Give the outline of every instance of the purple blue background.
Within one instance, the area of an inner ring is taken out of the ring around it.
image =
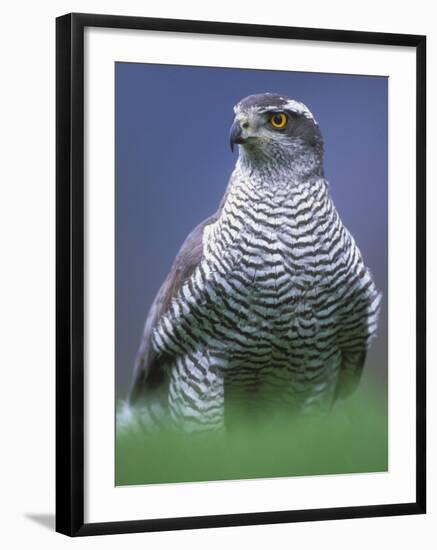
[[[384,298],[380,321],[379,335],[368,357],[366,369],[375,374],[384,388],[387,380],[387,105],[388,79],[383,77],[139,64],[117,63],[115,67],[116,89],[116,267],[116,388],[118,397],[123,397],[129,387],[132,369],[148,309],[180,246],[193,227],[216,210],[224,192],[236,159],[236,153],[231,154],[228,137],[233,116],[232,107],[242,98],[252,93],[274,92],[300,100],[308,106],[318,121],[325,141],[325,171],[334,201],[344,223],[353,234]]]

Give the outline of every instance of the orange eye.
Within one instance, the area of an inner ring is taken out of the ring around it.
[[[284,113],[275,113],[271,118],[270,120],[271,124],[274,128],[280,129],[284,128],[287,123],[288,119],[287,115]]]

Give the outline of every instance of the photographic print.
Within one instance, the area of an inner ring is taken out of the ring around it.
[[[115,248],[116,486],[378,472],[388,469],[387,374],[388,143],[388,78],[373,76],[117,62],[115,66]]]
[[[56,20],[56,284],[56,531],[77,536],[417,514],[426,513],[426,294],[426,36],[93,14],[66,14]]]

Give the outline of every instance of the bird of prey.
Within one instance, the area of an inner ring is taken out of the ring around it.
[[[324,175],[322,134],[313,114],[302,102],[276,94],[264,93],[247,96],[236,105],[230,135],[231,148],[238,146],[239,155],[225,193],[216,213],[198,225],[185,240],[149,311],[134,370],[133,381],[124,416],[148,429],[159,428],[165,422],[183,431],[220,430],[228,428],[227,408],[234,402],[253,415],[266,404],[280,407],[294,415],[330,410],[337,398],[349,395],[359,383],[369,343],[376,333],[381,296],[353,238],[342,222],[332,200]]]

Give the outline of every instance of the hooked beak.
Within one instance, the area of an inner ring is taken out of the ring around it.
[[[243,138],[242,133],[242,129],[239,121],[235,119],[231,127],[230,134],[230,148],[233,153],[235,144],[241,144],[245,143],[246,140]]]

